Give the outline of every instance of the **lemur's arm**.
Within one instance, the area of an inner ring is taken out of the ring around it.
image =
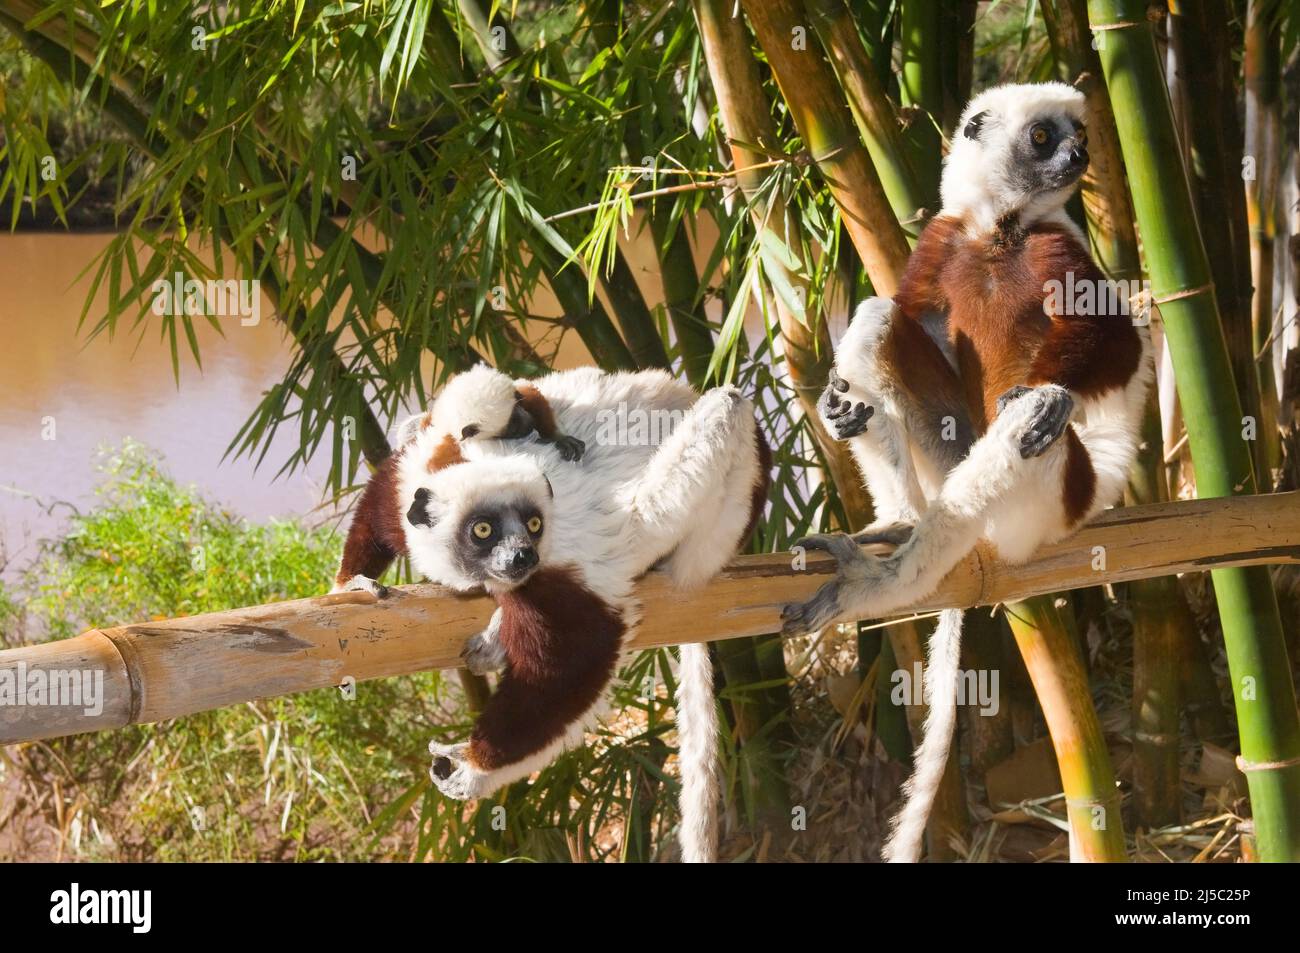
[[[504,667],[496,689],[475,723],[469,741],[456,744],[430,743],[432,780],[443,794],[460,799],[482,797],[547,765],[561,750],[581,744],[585,725],[599,707],[604,690],[614,675],[626,626],[620,612],[585,587],[578,572],[568,567],[544,567],[520,587],[498,596],[499,607],[493,618],[495,656]]]
[[[516,389],[519,398],[505,432],[499,435],[502,439],[520,438],[535,431],[541,441],[555,445],[564,459],[570,461],[580,460],[585,450],[585,443],[580,439],[560,433],[554,413],[549,403],[536,386],[528,382],[517,382]]]
[[[1093,288],[1091,313],[1072,314],[1070,307],[1047,310],[1051,323],[1032,363],[1024,385],[1012,388],[998,398],[999,414],[1009,402],[1029,390],[1039,391],[1040,410],[1020,440],[1022,457],[1038,456],[1064,434],[1078,401],[1094,398],[1108,391],[1124,387],[1136,373],[1141,357],[1141,344],[1129,318],[1112,298],[1104,277],[1080,242],[1065,230],[1047,229],[1032,233],[1027,258],[1038,287],[1048,288],[1048,282],[1062,282],[1064,276],[1072,276],[1073,286]]]
[[[382,575],[397,556],[406,554],[406,544],[398,510],[396,479],[397,454],[388,458],[372,475],[356,507],[345,543],[341,563],[335,579],[335,591],[362,589],[382,596],[385,590],[375,582]]]
[[[498,607],[492,615],[486,628],[468,640],[461,653],[461,657],[470,672],[477,675],[483,675],[501,670],[506,661],[504,649],[501,643],[500,634],[503,618],[503,609]]]

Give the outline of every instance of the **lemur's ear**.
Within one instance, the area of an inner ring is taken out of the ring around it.
[[[477,435],[481,429],[479,425],[473,424],[463,427],[461,434],[461,439],[469,439]]]
[[[409,523],[416,526],[421,525],[432,527],[435,522],[433,515],[429,512],[428,507],[430,495],[429,490],[425,488],[418,488],[415,492],[413,502],[407,512],[406,517]]]
[[[981,111],[970,118],[963,130],[963,134],[965,138],[977,140],[983,124],[988,114],[987,111]]]

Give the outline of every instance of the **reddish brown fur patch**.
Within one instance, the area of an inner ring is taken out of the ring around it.
[[[1064,281],[1071,271],[1076,284],[1087,280],[1100,289],[1103,276],[1075,237],[1057,226],[1035,225],[1016,241],[966,238],[959,220],[939,216],[926,227],[909,262],[897,300],[905,314],[916,318],[928,310],[946,310],[961,382],[976,430],[982,432],[995,414],[997,397],[1015,385],[1057,384],[1088,397],[1124,385],[1137,369],[1141,345],[1128,316],[1100,306],[1088,315],[1044,314],[1048,280]],[[899,365],[901,380],[916,375],[910,361]]]
[[[906,315],[917,320],[926,311],[943,311],[949,308],[949,300],[945,294],[941,277],[944,267],[952,252],[951,247],[964,239],[959,220],[946,217],[936,217],[927,224],[918,238],[917,245],[910,256],[894,300]]]
[[[379,578],[397,556],[406,554],[406,541],[401,521],[403,517],[397,498],[397,465],[401,452],[389,457],[372,475],[358,503],[351,522],[336,583],[342,584],[356,575],[363,575],[373,579]]]
[[[418,428],[422,431],[428,428],[432,423],[432,411],[430,410],[425,413],[422,417]]]
[[[1066,448],[1066,459],[1063,477],[1063,506],[1070,525],[1077,524],[1092,505],[1096,491],[1096,478],[1094,469],[1087,451],[1073,427],[1069,426],[1065,434]]]
[[[458,440],[452,434],[446,434],[436,446],[432,455],[426,465],[428,472],[433,473],[449,466],[465,462]]]
[[[537,432],[542,438],[553,439],[558,435],[558,428],[555,416],[549,403],[536,386],[530,383],[518,384],[516,389],[521,398],[520,402],[531,417]]]
[[[544,749],[595,704],[614,674],[625,626],[619,612],[584,586],[575,568],[549,566],[538,571],[522,586],[497,598],[503,613],[499,637],[507,664],[498,686],[473,729],[468,750],[468,760],[481,770],[493,770],[518,762]]]

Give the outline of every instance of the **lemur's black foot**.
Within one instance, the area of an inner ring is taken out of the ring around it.
[[[1039,456],[1061,437],[1069,423],[1073,408],[1073,399],[1065,389],[1056,385],[1036,388],[1032,398],[1035,402],[1033,415],[1020,439],[1020,452],[1023,459]]]
[[[577,462],[581,459],[585,451],[585,442],[575,437],[564,435],[558,435],[555,439],[555,446],[563,459],[570,462]]]
[[[864,555],[852,538],[842,533],[813,535],[797,540],[791,548],[830,553],[837,561],[836,578],[820,587],[812,597],[804,602],[788,604],[782,608],[782,635],[793,636],[817,631],[845,615],[845,593],[858,587],[870,573],[871,563],[879,562],[878,557]]]
[[[849,385],[831,368],[829,382],[819,401],[819,411],[823,419],[831,428],[836,439],[841,441],[853,438],[865,432],[867,428],[867,423],[874,414],[874,408],[861,402],[855,404],[850,400],[841,399],[840,394],[847,392]]]

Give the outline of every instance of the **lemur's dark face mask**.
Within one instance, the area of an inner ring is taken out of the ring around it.
[[[460,530],[464,544],[458,548],[462,570],[471,577],[517,585],[525,581],[537,568],[540,562],[538,546],[545,530],[542,515],[534,505],[523,503],[479,510],[467,517]]]
[[[1081,178],[1089,164],[1086,128],[1081,124],[1059,116],[1035,120],[1026,125],[1015,144],[1016,167],[1024,170],[1027,180],[1025,184],[1029,191],[1053,191],[1071,186]]]

